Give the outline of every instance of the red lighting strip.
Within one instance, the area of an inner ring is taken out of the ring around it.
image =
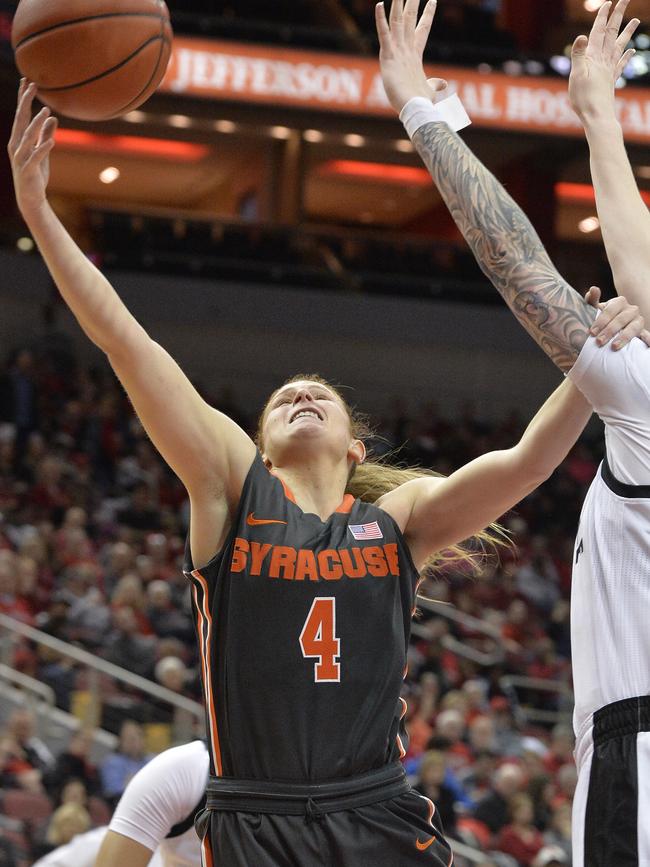
[[[207,156],[210,151],[208,146],[194,143],[134,136],[113,136],[68,129],[58,129],[55,134],[56,143],[63,148],[105,153],[118,153],[184,162],[198,162]]]
[[[317,172],[319,176],[329,177],[334,176],[346,177],[373,183],[384,183],[423,187],[432,185],[432,180],[427,170],[414,167],[350,160],[330,160],[320,165]]]
[[[555,193],[557,198],[569,202],[586,203],[595,205],[596,201],[594,187],[588,184],[584,184],[565,182],[560,182],[555,185]],[[646,191],[640,191],[641,196],[646,204],[650,205],[650,192]]]

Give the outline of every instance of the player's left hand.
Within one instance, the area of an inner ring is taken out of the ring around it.
[[[630,0],[619,0],[612,12],[612,2],[604,2],[596,17],[589,37],[582,35],[575,40],[572,50],[572,67],[569,82],[569,96],[573,109],[584,123],[603,112],[613,112],[614,106],[615,84],[635,52],[627,47],[640,22],[637,18],[631,20],[621,32],[621,25]]]
[[[392,0],[389,23],[386,14],[384,2],[376,4],[376,23],[380,46],[380,67],[385,91],[392,106],[399,113],[411,98],[419,96],[434,100],[437,92],[444,90],[448,83],[442,79],[427,79],[423,64],[423,54],[435,14],[438,0],[429,0],[418,22],[419,0]]]
[[[645,322],[638,307],[634,305],[630,305],[624,297],[619,296],[605,303],[600,303],[601,291],[596,287],[591,287],[585,298],[590,305],[601,311],[591,330],[591,334],[596,338],[599,345],[604,346],[611,342],[611,348],[615,351],[620,349],[637,336],[647,345],[650,346],[650,332],[645,329]]]

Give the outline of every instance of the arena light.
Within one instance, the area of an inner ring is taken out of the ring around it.
[[[192,125],[193,121],[189,116],[180,114],[172,114],[167,117],[168,124],[174,127],[179,128],[188,128]]]
[[[414,147],[412,143],[409,139],[399,139],[394,142],[395,149],[403,153],[411,153],[414,151]]]
[[[308,129],[303,132],[303,136],[305,140],[311,143],[318,143],[323,141],[324,135],[321,131],[313,129]]]
[[[59,128],[55,134],[55,140],[58,146],[64,149],[113,154],[117,153],[171,160],[181,162],[197,162],[205,158],[210,152],[209,146],[194,143],[135,136],[113,136],[63,128]]]
[[[213,126],[215,130],[221,133],[231,134],[237,131],[238,126],[234,121],[223,119],[221,119],[214,122]]]
[[[351,160],[330,160],[320,165],[317,172],[319,176],[326,177],[339,176],[374,183],[384,183],[415,187],[431,187],[431,178],[427,170],[421,168],[372,162],[366,162]]]
[[[602,0],[584,0],[584,9],[589,12],[597,12],[603,4],[602,5]]]
[[[595,231],[600,228],[600,222],[596,216],[592,216],[582,220],[578,223],[578,227],[581,232],[585,234],[593,233]]]
[[[130,123],[145,123],[148,119],[148,114],[142,111],[136,110],[130,112],[123,117],[123,120]]]
[[[650,166],[636,166],[634,170],[637,176],[644,179],[650,179]]]
[[[350,147],[363,147],[366,143],[366,137],[356,134],[346,134],[343,140],[346,145]]]
[[[565,55],[555,55],[550,58],[549,63],[552,69],[559,74],[565,76],[569,76],[571,69],[571,58]]]
[[[35,243],[31,237],[24,236],[24,237],[17,238],[16,246],[19,251],[25,253],[31,252],[35,248]]]
[[[121,173],[119,169],[113,166],[109,166],[102,170],[99,175],[99,178],[101,182],[108,185],[113,183],[119,179]]]
[[[270,129],[270,135],[274,138],[281,140],[288,140],[291,136],[292,132],[290,128],[283,126],[275,126]]]

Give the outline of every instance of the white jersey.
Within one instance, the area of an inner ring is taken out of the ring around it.
[[[593,713],[609,703],[650,693],[650,422],[650,351],[638,338],[618,352],[600,348],[592,337],[585,345],[569,376],[590,402],[605,424],[606,456],[589,490],[582,511],[574,550],[571,613],[572,662],[575,698],[574,726],[577,739],[576,751],[579,764],[582,757],[581,742],[589,731]]]
[[[153,855],[148,867],[201,867],[200,843],[193,826],[194,813],[205,792],[209,773],[209,755],[202,741],[194,742],[167,750],[154,758],[132,778],[120,800],[108,828],[99,828],[76,837],[67,846],[61,847],[36,863],[35,867],[93,867],[105,835],[109,829],[137,842],[151,850]]]
[[[34,863],[33,867],[94,867],[95,862],[108,828],[100,827],[74,837],[68,844],[59,847]]]
[[[178,836],[168,837],[173,828],[191,818],[206,790],[209,773],[209,757],[205,744],[200,740],[185,745],[169,749],[155,757],[133,777],[122,796],[109,826],[110,830],[125,836],[160,854],[163,867],[198,867],[201,863],[200,844],[192,822],[186,830]]]

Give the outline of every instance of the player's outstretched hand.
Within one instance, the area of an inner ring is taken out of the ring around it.
[[[390,20],[387,19],[384,2],[376,4],[376,23],[380,46],[380,67],[385,91],[392,106],[399,113],[407,102],[414,97],[435,98],[436,92],[446,88],[447,84],[443,79],[427,79],[423,65],[423,55],[437,6],[437,0],[428,1],[418,22],[419,0],[392,0]]]
[[[602,346],[611,343],[611,348],[616,351],[620,349],[637,336],[647,345],[650,346],[650,332],[645,329],[645,321],[637,306],[629,304],[623,296],[619,296],[605,303],[600,303],[600,289],[596,287],[591,287],[586,296],[587,303],[601,311],[591,330],[591,334],[596,337],[598,343]]]
[[[36,90],[36,86],[22,78],[19,90],[17,108],[11,135],[8,144],[8,151],[11,164],[17,202],[21,212],[25,218],[40,208],[46,199],[46,191],[49,178],[49,155],[54,145],[54,136],[57,125],[57,119],[52,117],[49,109],[45,107],[32,118],[32,106]]]
[[[589,37],[582,35],[575,40],[572,50],[572,68],[569,81],[569,95],[572,106],[583,123],[605,112],[611,113],[614,108],[615,84],[635,52],[627,47],[640,22],[634,17],[621,32],[621,25],[630,0],[619,0],[612,12],[612,2],[605,2],[597,14]]]

